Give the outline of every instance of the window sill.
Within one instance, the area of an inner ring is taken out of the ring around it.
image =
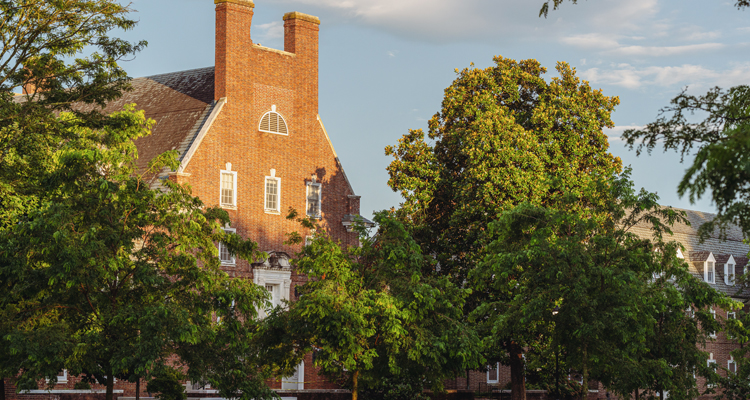
[[[266,209],[265,212],[266,214],[277,215],[281,215],[281,212],[276,210],[270,210]]]
[[[227,262],[221,262],[221,266],[226,267],[236,267],[236,262],[229,263]]]
[[[235,205],[231,205],[223,204],[220,206],[222,209],[233,210],[237,210],[237,206]]]

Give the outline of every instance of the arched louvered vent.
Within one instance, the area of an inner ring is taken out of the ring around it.
[[[265,132],[280,134],[284,135],[288,135],[288,128],[285,120],[282,115],[275,111],[275,105],[271,111],[264,114],[260,121],[259,130]]]

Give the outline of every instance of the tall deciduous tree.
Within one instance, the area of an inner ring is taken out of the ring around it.
[[[398,212],[402,219],[416,225],[414,236],[424,253],[436,255],[440,268],[430,271],[450,278],[458,286],[464,286],[469,273],[481,258],[488,224],[500,213],[523,203],[554,207],[569,193],[580,194],[594,176],[608,176],[621,170],[621,161],[608,153],[608,141],[601,128],[614,126],[609,116],[620,99],[607,97],[576,77],[575,70],[565,63],[557,64],[559,76],[548,82],[541,76],[547,71],[535,60],[516,61],[496,56],[494,66],[484,69],[464,69],[445,93],[442,108],[429,122],[429,142],[421,130],[414,130],[400,139],[398,145],[386,147],[386,154],[395,158],[388,168],[391,188],[401,193],[404,202]],[[522,355],[528,332],[500,333],[492,337],[510,353],[514,399],[525,399]],[[476,291],[469,309],[484,301],[482,293]],[[555,188],[548,184],[553,180],[559,183]]]
[[[658,205],[656,196],[645,192],[635,195],[627,175],[597,182],[581,196],[573,195],[558,208],[544,207],[522,204],[504,213],[488,227],[493,241],[487,246],[488,254],[470,276],[480,290],[488,288],[495,301],[484,303],[474,313],[477,319],[491,326],[493,332],[512,330],[517,326],[535,327],[543,336],[551,337],[553,347],[563,349],[564,363],[582,375],[583,393],[588,393],[588,380],[592,378],[602,382],[612,391],[626,398],[637,389],[653,394],[668,391],[678,398],[695,398],[698,394],[692,374],[698,369],[702,375],[706,360],[704,353],[698,348],[718,326],[709,311],[715,304],[731,308],[731,301],[691,275],[684,261],[676,257],[677,243],[664,241],[672,223],[685,218],[678,212]],[[628,231],[637,224],[651,226],[653,239],[644,239]],[[591,208],[589,198],[603,195],[610,200]],[[696,317],[684,311],[695,308]]]
[[[232,280],[221,270],[216,245],[220,240],[241,258],[250,259],[258,255],[255,243],[220,229],[230,220],[223,210],[205,207],[199,199],[191,195],[189,187],[165,181],[166,191],[151,189],[148,171],[136,171],[137,151],[133,141],[148,134],[152,123],[130,107],[109,117],[115,124],[96,129],[78,125],[76,115],[64,114],[59,117],[73,130],[54,157],[49,173],[40,178],[45,195],[36,208],[19,217],[18,222],[0,232],[0,280],[5,291],[0,302],[6,317],[22,330],[9,326],[10,332],[2,337],[11,353],[22,355],[25,363],[15,364],[15,358],[0,360],[4,372],[20,372],[20,387],[34,387],[41,376],[55,377],[64,367],[73,375],[83,374],[105,385],[108,400],[112,400],[114,379],[118,376],[144,376],[182,347],[202,343],[214,338],[216,330],[214,315],[231,313],[251,328],[256,322],[255,309],[263,303],[266,294],[248,281]],[[49,324],[60,329],[62,334],[32,347],[27,344],[29,334],[38,336]],[[175,153],[171,151],[151,161],[151,172],[176,165]],[[29,351],[41,348],[48,356],[40,359]],[[240,337],[243,344],[253,337]]]
[[[374,218],[380,225],[376,237],[369,238],[362,232],[362,246],[344,249],[317,229],[315,239],[304,250],[297,262],[299,269],[306,272],[311,279],[301,290],[301,298],[290,306],[291,326],[297,338],[304,338],[315,350],[314,361],[328,376],[349,378],[355,400],[363,389],[383,389],[383,380],[393,383],[411,383],[412,398],[418,398],[425,386],[440,390],[445,379],[468,368],[479,367],[478,337],[462,323],[462,307],[469,292],[458,288],[445,278],[424,275],[422,271],[435,263],[431,257],[425,256],[404,225],[382,211]]]
[[[75,131],[70,128],[71,120],[56,118],[62,111],[76,114],[75,125],[90,127],[100,127],[117,122],[98,112],[99,107],[119,97],[129,86],[129,78],[118,62],[131,56],[145,46],[145,42],[133,44],[111,36],[112,31],[119,29],[130,30],[137,23],[129,17],[130,9],[115,0],[1,0],[0,5],[0,123],[0,228],[15,222],[16,211],[31,210],[38,202],[40,181],[36,172],[46,167],[59,144]],[[15,94],[16,90],[24,90],[25,95]]]

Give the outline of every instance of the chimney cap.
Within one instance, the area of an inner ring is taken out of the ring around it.
[[[253,8],[255,6],[253,1],[251,0],[213,0],[216,5],[223,3],[231,3],[246,6]]]
[[[298,12],[289,12],[284,15],[283,18],[284,21],[295,19],[298,19],[320,25],[321,21],[318,17]]]

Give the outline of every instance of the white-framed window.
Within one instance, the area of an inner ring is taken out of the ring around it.
[[[304,390],[304,360],[295,368],[294,374],[288,377],[284,377],[281,381],[282,385],[282,390]]]
[[[58,375],[57,376],[57,383],[60,384],[64,384],[68,383],[68,373],[67,369],[65,369]]]
[[[286,122],[284,118],[281,114],[276,111],[276,106],[272,104],[271,111],[265,113],[262,117],[259,124],[259,131],[283,135],[288,135],[288,127]]]
[[[222,265],[229,265],[233,266],[236,264],[236,260],[234,256],[225,244],[220,241],[218,247],[220,260]],[[236,229],[232,228],[224,228],[225,233],[236,233]]]
[[[220,171],[220,206],[236,207],[237,203],[237,171],[231,171],[231,163],[227,163],[225,167],[228,169]]]
[[[733,358],[734,357],[730,355],[730,359],[727,362],[727,368],[729,372],[733,374],[737,372],[737,368],[736,363]]]
[[[269,294],[270,300],[271,308],[275,308],[276,306],[280,305],[280,290],[279,285],[271,284],[266,284],[265,287]]]
[[[727,312],[727,319],[736,319],[736,312]]]
[[[711,313],[714,320],[716,319],[716,311],[713,309],[711,309],[710,312]],[[709,333],[709,336],[712,338],[716,338],[716,333],[717,332],[713,331]]]
[[[498,383],[499,381],[499,362],[498,362],[494,365],[492,365],[488,366],[487,377],[487,383]]]
[[[708,283],[715,284],[715,277],[716,273],[715,268],[715,259],[712,253],[710,253],[706,261],[704,261],[704,281]]]
[[[306,188],[307,193],[306,196],[306,215],[312,217],[317,218],[321,217],[322,186],[320,183],[317,183],[314,178],[312,181],[307,183]]]
[[[271,175],[265,177],[265,187],[264,208],[266,212],[275,213],[280,213],[281,206],[280,208],[281,179],[276,177],[275,176],[275,170],[271,169]]]
[[[707,361],[707,366],[711,369],[713,364],[715,367],[716,361],[714,358],[713,353],[710,353],[709,359]],[[709,388],[715,387],[715,384],[712,384],[708,383],[705,385]]]
[[[724,276],[725,284],[731,286],[735,285],[735,270],[736,262],[731,254],[729,258],[724,265]]]

